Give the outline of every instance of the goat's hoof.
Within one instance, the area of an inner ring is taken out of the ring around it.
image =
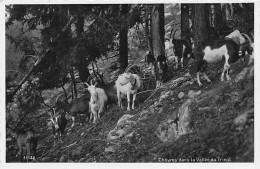
[[[127,111],[130,111],[130,108],[127,108]]]

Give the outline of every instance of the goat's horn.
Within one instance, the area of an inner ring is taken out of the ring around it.
[[[172,37],[174,40],[174,36],[176,32],[178,29],[178,27],[174,32]],[[172,34],[173,28],[172,30],[170,35],[170,39]]]
[[[240,34],[243,35],[248,39],[248,40],[250,44],[252,44],[252,40],[251,39],[247,34],[243,33]]]
[[[83,83],[89,87],[90,86],[87,82]]]

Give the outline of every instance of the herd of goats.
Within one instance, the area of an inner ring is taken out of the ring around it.
[[[183,59],[192,58],[196,58],[197,68],[197,82],[200,87],[202,84],[200,80],[200,73],[202,73],[205,79],[209,82],[211,82],[205,71],[208,63],[214,63],[221,62],[224,57],[225,61],[221,78],[223,82],[225,75],[227,80],[230,80],[229,72],[230,64],[236,62],[239,58],[243,58],[246,54],[250,56],[250,63],[254,57],[253,49],[255,45],[248,35],[241,33],[237,30],[235,30],[224,38],[220,40],[217,40],[201,47],[195,48],[187,43],[183,40],[172,39],[174,53],[176,62],[181,61],[181,66],[183,66]],[[88,112],[89,116],[88,121],[95,123],[99,120],[101,115],[106,107],[106,105],[110,100],[114,93],[111,93],[111,89],[97,87],[97,83],[93,84],[91,80],[91,84],[85,83],[84,84],[89,92],[89,94],[77,99],[76,99],[69,103],[65,103],[63,102],[57,103],[50,114],[51,118],[48,120],[52,126],[54,137],[58,136],[59,141],[67,125],[67,119],[72,119],[72,125],[69,130],[74,126],[76,114]],[[119,107],[123,108],[121,99],[122,94],[127,96],[127,110],[130,111],[130,95],[133,94],[131,108],[135,109],[135,101],[137,92],[143,84],[139,75],[126,69],[124,73],[118,76],[117,80],[113,84],[113,88],[116,89],[116,98]],[[26,161],[37,158],[36,157],[37,137],[35,132],[30,129],[29,130],[15,133],[15,135],[19,151],[17,155],[20,155],[20,161]],[[153,73],[156,78],[156,87],[160,87],[168,69],[166,56],[162,55],[155,57],[149,52],[146,52],[145,60],[148,64],[152,63],[153,67]],[[54,142],[55,145],[55,138]]]

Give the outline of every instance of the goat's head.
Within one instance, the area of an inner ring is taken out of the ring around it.
[[[228,39],[232,39],[235,43],[239,45],[245,43],[246,41],[244,37],[242,35],[238,30],[236,30],[234,31],[227,36],[225,37]]]
[[[247,40],[247,41],[241,44],[239,48],[239,55],[240,57],[245,55],[246,50],[250,56],[251,55],[253,50],[252,44],[253,44],[252,40],[251,39],[247,34],[243,33],[240,34],[243,35]]]
[[[50,119],[47,119],[47,121],[51,122],[51,123],[57,131],[58,128],[59,130],[59,120],[61,117],[60,113],[56,113],[54,108],[53,107],[50,114],[49,112],[50,116]]]
[[[87,84],[89,83],[84,83],[89,87],[87,88],[91,95],[92,100],[94,101],[92,102],[96,102],[98,99],[98,94],[96,90],[96,87],[97,83],[96,83],[93,85],[91,80],[91,85]]]
[[[166,57],[162,55],[161,55],[159,56],[158,56],[155,62],[155,72],[157,79],[162,80],[163,77],[166,73],[167,69]]]

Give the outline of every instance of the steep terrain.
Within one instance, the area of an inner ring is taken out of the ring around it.
[[[246,63],[241,60],[232,66],[231,77],[233,81],[227,82],[228,81],[221,82],[220,79],[222,64],[210,66],[208,73],[213,83],[208,83],[202,79],[203,86],[198,86],[196,81],[193,66],[189,70],[190,74],[184,69],[175,70],[171,63],[167,82],[160,89],[154,89],[154,78],[149,77],[149,81],[144,79],[146,87],[150,91],[143,91],[137,97],[137,109],[127,112],[126,107],[122,110],[116,105],[111,105],[96,125],[85,123],[81,126],[78,122],[72,131],[66,133],[63,141],[54,146],[53,137],[50,127],[47,126],[46,121],[47,117],[45,108],[41,110],[34,123],[39,135],[39,144],[37,148],[38,155],[37,162],[153,162],[217,162],[254,161],[254,66],[248,67]],[[7,162],[19,161],[14,156],[17,151],[12,143],[8,143],[7,156]],[[140,61],[134,62],[145,68],[146,64]],[[71,123],[69,122],[67,130]],[[152,73],[148,71],[146,74]]]

